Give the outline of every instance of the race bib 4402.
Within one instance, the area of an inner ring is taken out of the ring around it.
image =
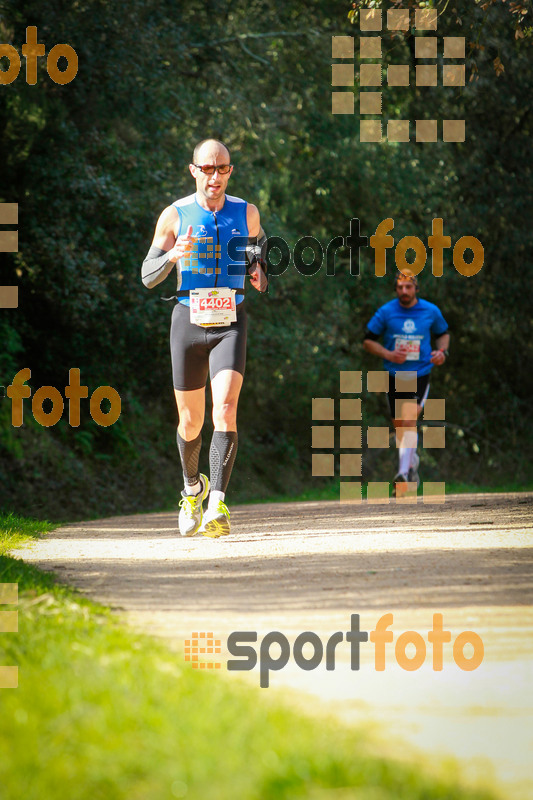
[[[207,327],[218,326],[227,326],[236,320],[236,311],[235,290],[225,287],[219,288],[203,288],[190,291],[190,321],[194,324]]]

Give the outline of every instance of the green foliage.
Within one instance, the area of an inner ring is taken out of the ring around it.
[[[39,537],[43,533],[47,532],[55,528],[49,522],[31,519],[19,516],[13,513],[2,513],[0,510],[0,555],[5,555],[8,551],[16,548]]]
[[[71,515],[130,510],[170,501],[179,477],[172,429],[175,423],[168,352],[169,306],[158,299],[173,292],[172,280],[148,293],[138,277],[159,213],[171,200],[193,191],[187,166],[194,143],[208,135],[221,136],[230,146],[235,167],[229,190],[259,205],[266,234],[283,236],[292,248],[301,236],[312,235],[325,246],[335,235],[348,236],[350,218],[360,218],[362,233],[370,236],[381,219],[393,217],[395,242],[408,233],[427,241],[433,217],[441,217],[453,243],[463,235],[477,236],[485,248],[485,267],[471,279],[455,273],[448,250],[443,279],[432,278],[429,263],[421,277],[422,295],[440,305],[452,331],[452,356],[445,368],[435,370],[431,396],[447,398],[447,420],[465,435],[452,435],[430,469],[448,479],[499,484],[503,469],[523,481],[532,475],[528,458],[530,381],[526,365],[533,355],[533,343],[528,327],[532,200],[530,39],[516,34],[523,5],[488,2],[455,10],[439,1],[439,35],[467,36],[467,85],[461,90],[410,86],[388,90],[383,118],[466,119],[467,140],[463,143],[360,144],[356,116],[331,114],[331,34],[355,35],[342,5],[329,7],[322,2],[276,4],[238,1],[222,11],[217,3],[106,3],[90,0],[64,7],[53,2],[26,3],[23,12],[13,0],[1,0],[0,39],[20,47],[30,21],[47,47],[67,41],[79,52],[79,73],[69,85],[53,84],[40,58],[37,85],[28,87],[22,75],[0,93],[0,201],[20,203],[20,253],[5,256],[2,282],[20,285],[21,307],[1,313],[0,383],[7,386],[18,368],[32,368],[31,386],[66,386],[69,368],[78,367],[90,393],[99,385],[113,385],[124,399],[122,420],[109,430],[99,429],[85,412],[79,432],[62,423],[46,431],[28,421],[21,430],[10,428],[9,414],[0,407],[1,502],[48,515],[66,501]],[[363,329],[375,308],[391,297],[389,280],[374,277],[371,249],[361,249],[361,277],[350,274],[347,250],[338,250],[335,275],[302,276],[292,264],[282,276],[272,278],[268,297],[248,292],[250,327],[247,373],[239,413],[241,444],[231,491],[241,498],[307,489],[310,479],[310,404],[312,396],[337,396],[339,370],[380,368],[362,349]],[[385,63],[414,63],[413,32],[386,39]],[[367,423],[384,424],[385,408],[378,398],[366,398]],[[364,458],[373,479],[388,477],[387,466]]]

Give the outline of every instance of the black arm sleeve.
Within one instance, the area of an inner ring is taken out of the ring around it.
[[[142,282],[149,289],[153,288],[165,279],[176,264],[168,260],[168,252],[156,247],[152,245],[149,250],[147,255],[142,264]]]
[[[374,341],[378,341],[380,337],[379,335],[372,332],[368,329],[366,329],[364,336],[364,340],[367,339]]]

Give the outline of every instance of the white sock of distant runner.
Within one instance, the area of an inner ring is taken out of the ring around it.
[[[184,489],[187,495],[196,495],[200,492],[201,488],[201,484],[202,483],[198,482],[193,485],[185,485]]]
[[[211,490],[209,497],[208,508],[213,511],[217,509],[219,501],[224,501],[225,496],[225,492],[215,490]]]
[[[416,430],[404,430],[402,441],[402,445],[399,449],[399,473],[407,475],[416,451],[418,437]]]
[[[411,461],[411,456],[415,448],[399,447],[399,473],[403,475],[407,475],[410,467]]]

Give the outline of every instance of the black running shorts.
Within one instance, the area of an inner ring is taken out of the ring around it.
[[[173,310],[170,334],[170,345],[174,388],[183,391],[193,390],[205,387],[209,370],[211,381],[219,371],[226,369],[235,370],[244,376],[246,356],[247,319],[243,301],[237,307],[237,320],[227,327],[201,327],[190,322],[190,308],[182,303],[177,302]]]
[[[388,400],[392,418],[395,419],[395,401],[401,399],[416,399],[418,405],[423,406],[428,395],[429,389],[429,383],[430,373],[422,376],[417,376],[417,384],[416,391],[410,391],[404,392],[396,390],[395,375],[391,373],[389,376],[389,385]]]

